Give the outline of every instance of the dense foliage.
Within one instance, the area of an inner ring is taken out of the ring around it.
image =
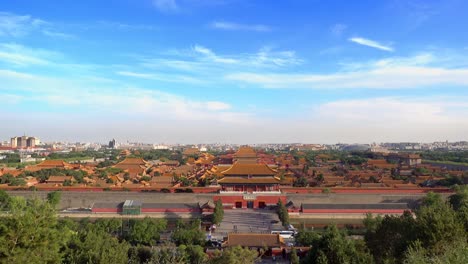
[[[426,151],[421,153],[421,157],[426,160],[443,161],[455,162],[464,163],[468,163],[468,151]]]
[[[217,225],[218,225],[222,222],[224,215],[224,211],[223,207],[222,202],[219,198],[215,203],[215,207],[214,209],[212,222]]]
[[[93,222],[86,218],[79,222],[68,219],[57,219],[55,207],[60,202],[60,192],[50,192],[46,201],[35,199],[27,200],[21,197],[11,197],[4,192],[0,192],[0,207],[4,212],[0,224],[0,263],[142,263],[220,263],[254,263],[263,252],[236,247],[216,252],[211,259],[204,252],[205,234],[200,228],[200,220],[187,223],[179,221],[171,237],[171,241],[161,243],[160,236],[166,229],[167,224],[166,220],[146,218],[140,220],[106,219],[98,219]],[[468,263],[468,186],[457,186],[454,193],[446,202],[439,194],[429,193],[422,202],[421,206],[412,214],[408,212],[400,216],[375,217],[368,215],[364,222],[367,231],[363,239],[352,239],[344,230],[340,230],[334,225],[328,226],[323,233],[308,231],[300,231],[296,238],[298,245],[311,246],[309,253],[301,259],[301,263],[377,263],[400,263],[415,264],[438,263]],[[278,204],[278,214],[284,214],[285,207],[280,200]],[[295,253],[291,258],[291,263],[298,263]]]
[[[283,202],[280,199],[277,204],[277,213],[280,221],[282,222],[283,226],[286,226],[288,223],[289,225],[289,214],[287,209]]]
[[[172,242],[159,243],[160,234],[166,230],[167,221],[160,219],[145,218],[141,220],[133,219],[129,220],[117,219],[98,219],[93,222],[88,219],[84,219],[79,222],[68,219],[58,219],[54,208],[60,199],[60,192],[51,192],[46,201],[35,199],[26,200],[22,197],[10,197],[7,193],[0,191],[0,206],[10,213],[2,215],[0,223],[0,263],[71,263],[109,263],[155,264],[192,263],[196,264],[209,263],[227,264],[232,263],[253,263],[258,257],[258,252],[253,250],[237,248],[216,252],[213,259],[209,259],[203,248],[205,237],[204,232],[200,230],[200,221],[194,221],[189,223],[177,222],[177,229],[172,235]]]
[[[389,216],[373,218],[369,216],[365,222],[367,229],[365,240],[377,263],[467,263],[468,253],[467,248],[468,230],[466,224],[468,221],[468,214],[466,214],[468,207],[467,190],[466,186],[458,188],[457,193],[451,197],[448,202],[444,201],[439,194],[429,193],[424,200],[422,205],[415,213],[415,218],[409,213],[399,216]],[[437,259],[452,259],[454,253],[456,260],[449,262],[438,262]],[[451,248],[459,248],[461,251],[451,253],[447,250]]]

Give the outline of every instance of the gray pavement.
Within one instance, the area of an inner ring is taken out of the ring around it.
[[[221,239],[223,236],[227,236],[228,233],[265,233],[267,234],[271,232],[271,230],[281,230],[282,228],[281,224],[275,211],[273,210],[259,209],[261,210],[243,209],[234,209],[230,210],[224,210],[224,217],[222,222],[220,225],[212,235],[213,237]]]

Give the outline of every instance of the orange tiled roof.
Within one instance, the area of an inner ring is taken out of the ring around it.
[[[236,153],[233,155],[236,157],[256,157],[257,155],[255,151],[255,150],[250,147],[240,147]]]
[[[371,165],[382,164],[388,164],[388,162],[384,159],[374,159],[372,160],[373,159],[369,160],[368,159],[367,164]]]
[[[73,181],[75,179],[71,176],[50,176],[48,180],[45,182],[50,183],[65,182],[63,181],[67,180]]]
[[[270,247],[281,247],[283,241],[279,234],[243,234],[229,233],[227,241],[228,246],[234,246],[257,247],[261,247],[265,246]]]
[[[186,148],[188,149],[184,149],[183,154],[184,155],[194,155],[199,153],[200,152],[198,148]]]
[[[274,177],[256,177],[252,178],[236,177],[225,177],[219,180],[218,179],[218,183],[225,184],[278,184],[282,181]]]
[[[125,158],[125,159],[117,164],[117,165],[121,164],[122,165],[146,165],[147,163],[144,159],[140,158]]]
[[[222,172],[221,173],[225,175],[274,175],[278,172],[269,167],[265,164],[247,164],[235,163],[228,169]]]
[[[44,161],[34,166],[36,166],[42,168],[46,168],[63,167],[69,167],[73,166],[73,165],[66,162],[62,160],[44,160]]]
[[[127,171],[131,174],[140,174],[144,172],[146,168],[139,165],[130,165],[118,164],[113,167],[118,168],[119,168],[125,171]]]

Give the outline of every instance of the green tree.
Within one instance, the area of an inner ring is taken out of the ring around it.
[[[468,185],[463,185],[465,186],[455,186],[454,189],[456,193],[452,195],[449,197],[449,201],[455,211],[457,211],[464,207],[468,207]]]
[[[432,255],[431,252],[424,248],[421,243],[418,241],[409,248],[405,255],[404,264],[444,264],[448,263],[453,264],[464,264],[468,263],[468,245],[466,241],[462,241],[459,243],[452,243],[445,245],[442,255]]]
[[[99,219],[93,224],[97,227],[96,228],[107,233],[114,235],[120,234],[123,226],[122,219],[114,218],[109,219],[101,218],[103,219]]]
[[[455,194],[449,197],[449,202],[452,207],[456,212],[462,223],[464,223],[466,233],[467,231],[468,233],[468,188],[467,184],[462,186],[457,186],[453,189],[457,192]]]
[[[294,180],[293,185],[295,187],[306,187],[308,184],[308,182],[306,178],[302,176]]]
[[[179,245],[178,249],[180,253],[185,255],[185,259],[186,259],[188,263],[195,264],[203,264],[207,262],[208,258],[204,251],[204,248],[199,245]]]
[[[127,253],[130,246],[126,241],[121,242],[115,237],[97,228],[92,224],[88,224],[87,226],[79,231],[68,244],[67,248],[65,251],[65,256],[64,263],[80,263],[117,263],[126,264],[128,261],[128,257]]]
[[[297,252],[295,248],[294,247],[291,251],[290,262],[292,264],[299,264],[300,262],[299,255],[298,257]]]
[[[178,221],[176,225],[176,229],[172,235],[172,240],[178,245],[204,245],[205,239],[205,234],[200,228],[201,223],[200,220],[196,220],[188,224],[184,224],[182,221]]]
[[[308,231],[302,230],[298,232],[299,233],[295,236],[295,240],[299,245],[306,246],[311,246],[320,239],[320,237],[317,233],[313,231]]]
[[[467,237],[464,226],[460,219],[447,202],[443,201],[440,195],[436,195],[428,194],[427,199],[424,200],[424,205],[419,208],[416,212],[417,237],[425,248],[437,254],[442,252],[445,244],[455,241],[467,240]]]
[[[0,262],[5,263],[60,263],[62,259],[62,254],[60,250],[65,244],[71,234],[67,229],[59,227],[56,215],[53,207],[49,204],[37,199],[27,200],[21,197],[12,197],[10,204],[10,213],[3,216],[0,225]]]
[[[215,206],[213,214],[213,223],[217,225],[218,225],[222,222],[224,215],[224,211],[222,203],[223,202],[219,199],[215,201]]]
[[[327,227],[325,232],[321,237],[311,248],[305,259],[302,260],[303,263],[325,263],[329,264],[354,263],[373,263],[373,259],[364,244],[357,246],[355,241],[347,238],[346,235],[343,231],[339,231],[335,224]]]
[[[157,219],[146,217],[142,220],[138,219],[130,219],[129,223],[130,229],[126,237],[129,242],[134,245],[145,245],[149,246],[154,245],[156,241],[160,239],[160,232],[166,229],[167,221],[163,219]]]
[[[401,216],[386,216],[382,219],[374,219],[376,220],[366,219],[365,223],[367,231],[365,235],[365,240],[368,247],[373,254],[376,262],[379,263],[400,263],[408,246],[415,240],[416,227],[416,223],[411,213],[406,212]]]
[[[437,205],[440,205],[445,202],[443,201],[441,195],[438,193],[430,192],[428,193],[427,193],[426,197],[423,198],[422,202],[422,206],[425,207]]]
[[[283,202],[280,200],[278,200],[277,207],[277,213],[279,218],[283,225],[284,226],[286,226],[288,223],[289,225],[289,214],[287,209]]]
[[[47,199],[48,203],[49,203],[55,208],[60,204],[61,198],[61,192],[59,191],[54,191],[47,193]]]
[[[257,250],[251,250],[247,248],[243,248],[239,246],[234,246],[236,247],[231,247],[223,251],[217,251],[214,256],[209,263],[212,264],[253,264],[259,258]]]
[[[180,252],[180,250],[176,247],[158,247],[153,250],[151,259],[147,262],[144,263],[147,264],[184,264],[189,263],[187,259],[187,257],[184,252]]]
[[[4,190],[0,190],[0,211],[3,210],[9,210],[10,202],[11,202],[11,198]]]

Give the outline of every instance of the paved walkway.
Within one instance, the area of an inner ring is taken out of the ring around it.
[[[281,230],[282,228],[281,224],[276,213],[277,212],[273,210],[261,209],[257,210],[247,209],[234,209],[230,210],[224,210],[224,217],[222,222],[215,232],[211,236],[221,239],[223,236],[227,236],[227,233],[265,233],[269,234],[273,230]]]

